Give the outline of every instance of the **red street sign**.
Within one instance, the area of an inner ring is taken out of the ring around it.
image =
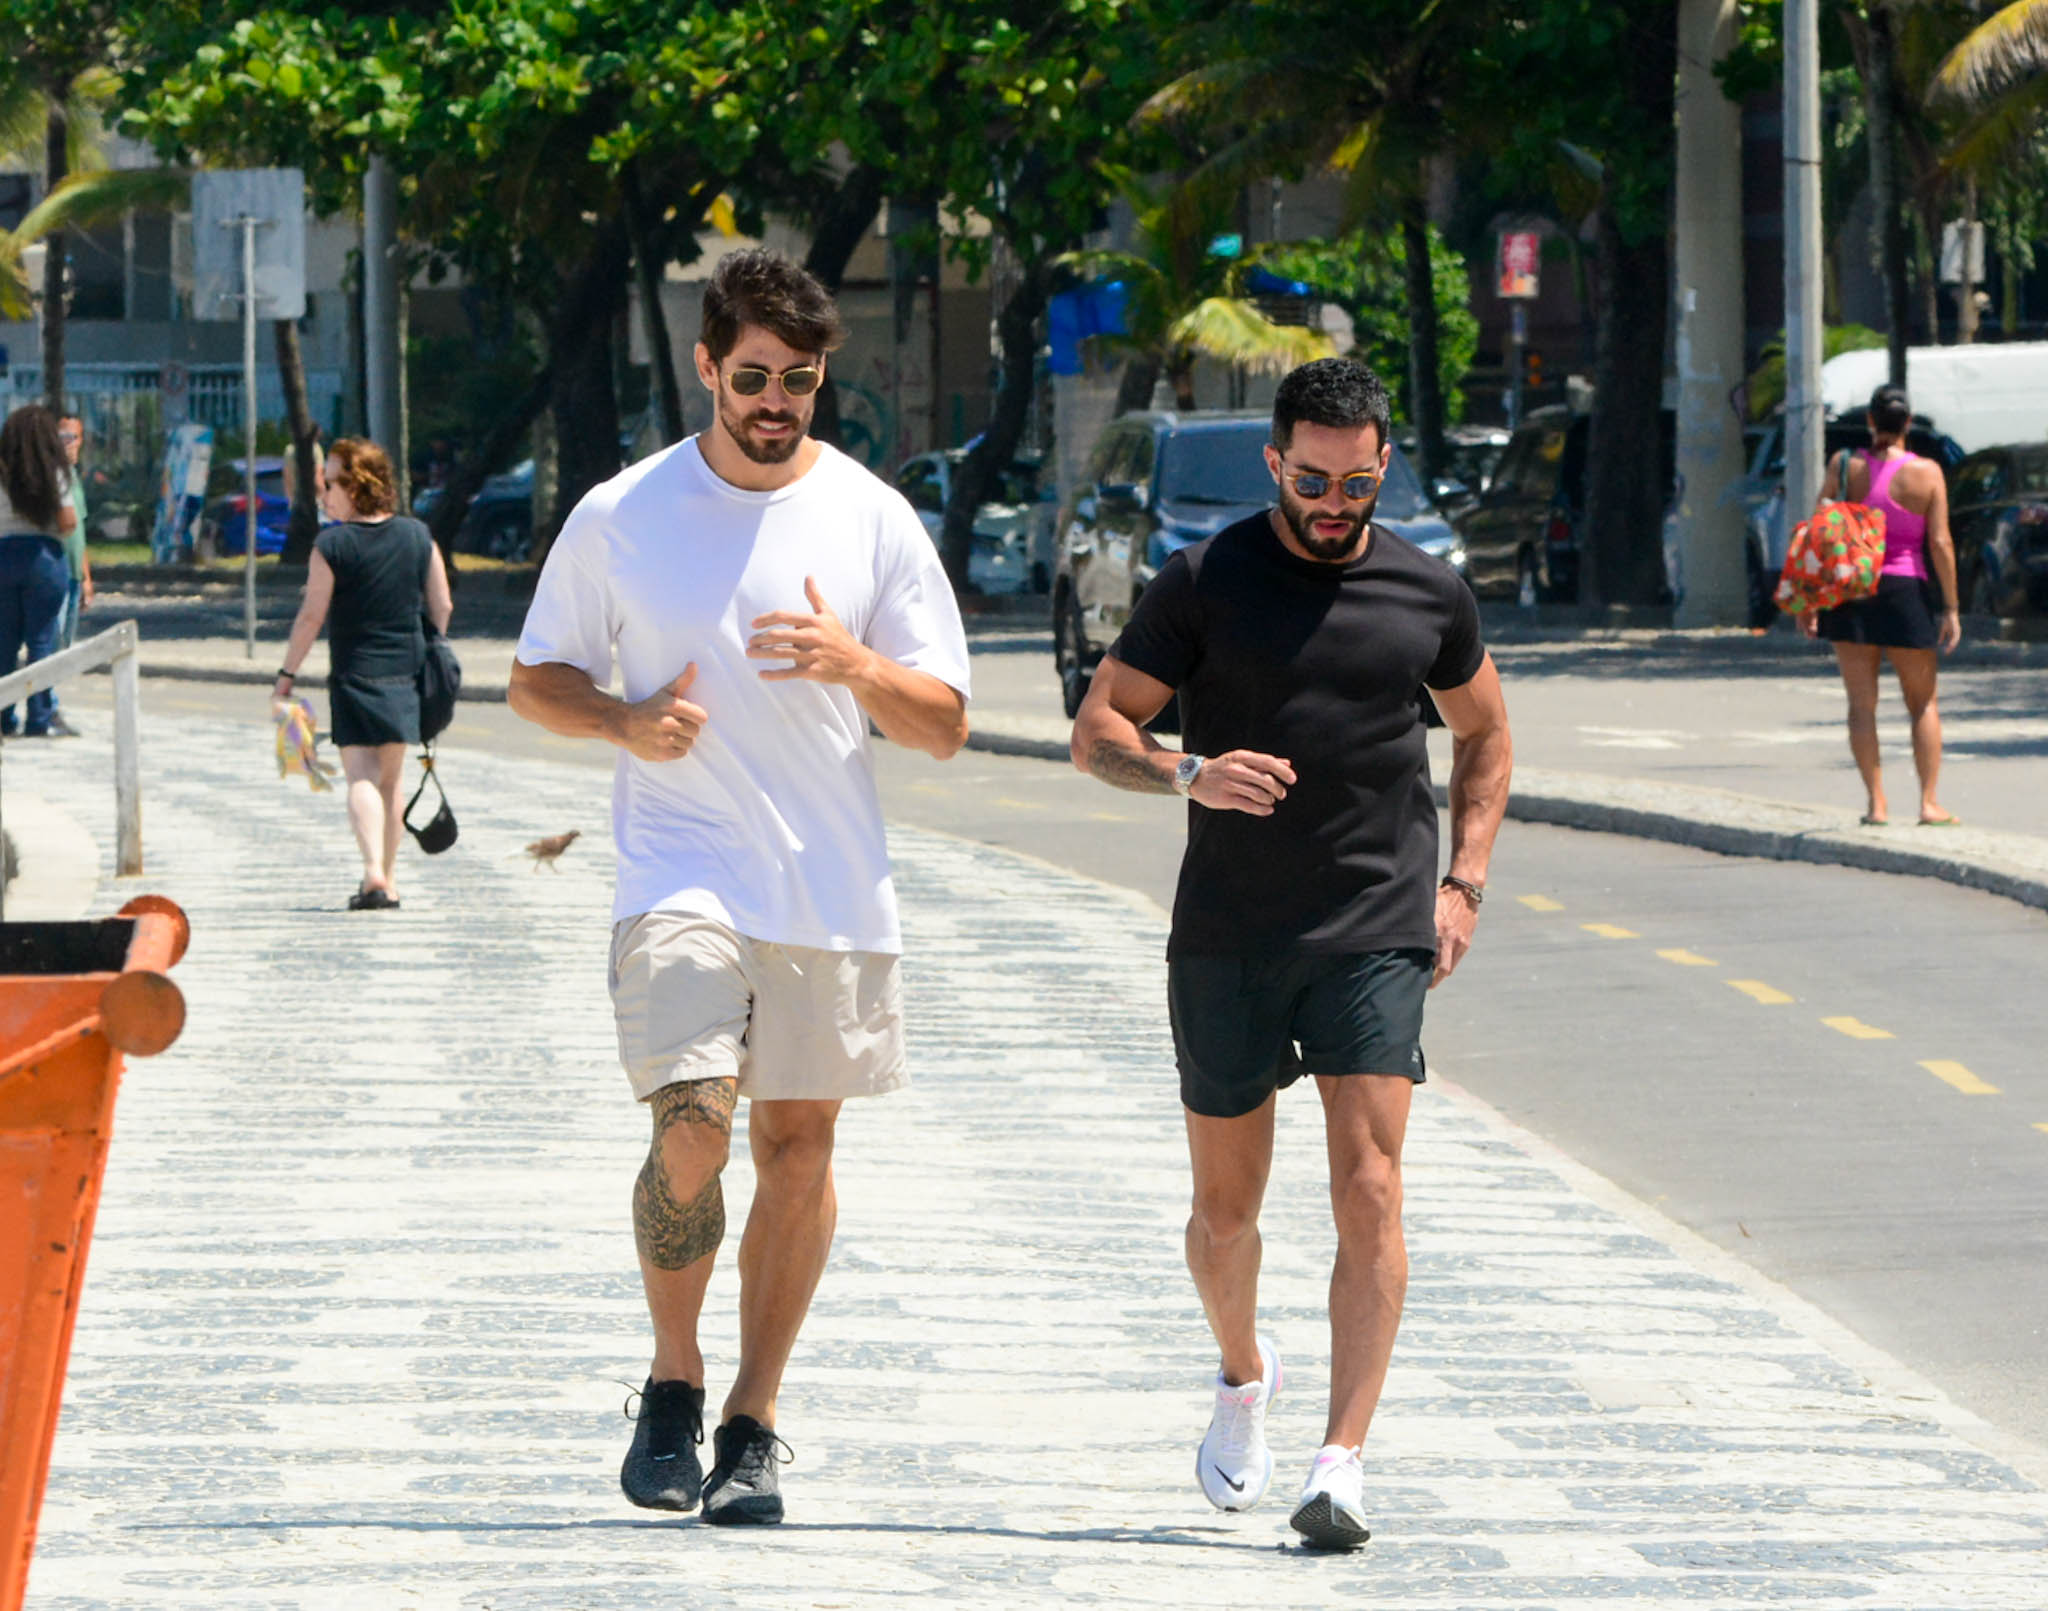
[[[1498,296],[1505,299],[1535,299],[1539,294],[1541,235],[1536,232],[1503,232],[1498,239],[1496,287]]]

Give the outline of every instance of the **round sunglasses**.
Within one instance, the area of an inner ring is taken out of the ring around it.
[[[1357,470],[1336,479],[1318,471],[1282,472],[1299,497],[1312,501],[1324,498],[1333,484],[1339,485],[1345,498],[1352,501],[1362,501],[1373,496],[1384,479],[1378,470]]]
[[[777,373],[755,366],[738,367],[731,371],[727,378],[731,390],[741,397],[752,397],[764,393],[771,379],[778,379],[785,394],[793,398],[807,396],[816,391],[822,382],[822,369],[815,365],[803,365],[790,368]]]

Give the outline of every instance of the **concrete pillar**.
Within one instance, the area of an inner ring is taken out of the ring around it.
[[[367,435],[395,457],[400,451],[400,364],[402,360],[398,287],[397,176],[386,158],[373,155],[364,179],[362,258],[363,288],[364,412]]]
[[[1740,167],[1740,109],[1723,95],[1712,67],[1736,42],[1738,0],[1680,0],[1676,223],[1677,357],[1677,468],[1681,487],[1677,528],[1685,589],[1678,620],[1682,626],[1742,625],[1748,612],[1743,511],[1734,493],[1744,469],[1742,427],[1731,400],[1744,375],[1743,229]]]

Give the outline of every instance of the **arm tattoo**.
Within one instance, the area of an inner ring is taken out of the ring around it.
[[[1088,771],[1099,779],[1116,787],[1130,791],[1163,794],[1174,793],[1171,779],[1161,773],[1146,754],[1132,751],[1106,738],[1098,738],[1088,753]]]
[[[736,1080],[731,1077],[671,1084],[658,1090],[649,1101],[653,1112],[653,1137],[649,1154],[637,1180],[633,1197],[633,1219],[637,1246],[650,1265],[663,1270],[680,1270],[715,1252],[722,1241],[726,1223],[719,1163],[690,1202],[679,1202],[673,1194],[663,1156],[663,1140],[670,1128],[680,1125],[696,1126],[715,1135],[721,1144],[729,1142],[736,1099]]]

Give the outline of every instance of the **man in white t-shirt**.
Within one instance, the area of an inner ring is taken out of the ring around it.
[[[593,489],[574,509],[549,555],[512,666],[509,700],[516,713],[561,735],[601,737],[619,747],[612,806],[618,861],[610,974],[621,1061],[653,1120],[653,1144],[635,1187],[632,1216],[656,1343],[621,1486],[642,1507],[703,1511],[714,1524],[781,1521],[774,1409],[783,1371],[829,1253],[836,1215],[831,1153],[840,1102],[904,1084],[897,912],[869,749],[869,721],[891,740],[948,759],[965,743],[969,661],[957,607],[933,546],[905,499],[848,457],[806,435],[826,361],[843,333],[828,293],[788,258],[759,248],[726,256],[707,285],[696,371],[717,405],[710,428]],[[737,1096],[747,1096],[756,1188],[740,1248],[740,1360],[715,1437],[709,1478],[699,1463],[705,1374],[696,1326],[725,1221],[721,1182]],[[606,692],[616,666],[624,698]]]

